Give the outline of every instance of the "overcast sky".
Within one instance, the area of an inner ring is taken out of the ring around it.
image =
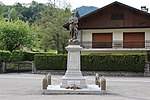
[[[146,7],[150,9],[150,0],[66,0],[66,2],[71,4],[72,8],[73,9],[74,9],[81,6],[95,6],[99,8],[100,8],[109,4],[115,1],[117,1],[133,7],[139,9],[140,9],[141,6],[148,6]],[[0,0],[1,1],[5,4],[8,5],[12,5],[16,2],[25,3],[31,3],[33,0],[6,0]],[[46,3],[49,1],[47,0],[34,0],[35,1],[36,1],[40,3]],[[56,0],[54,1],[58,1],[60,0]],[[55,0],[50,0],[53,1]]]

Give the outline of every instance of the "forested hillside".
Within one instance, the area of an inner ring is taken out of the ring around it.
[[[34,21],[38,19],[40,19],[41,15],[40,12],[45,9],[48,5],[52,5],[51,4],[47,4],[39,3],[35,1],[30,2],[32,3],[27,4],[15,3],[14,5],[10,6],[6,6],[5,4],[1,3],[0,6],[0,17],[8,18],[13,20],[17,20],[19,19],[25,21]]]
[[[63,5],[58,6],[51,2],[45,4],[36,2],[37,1],[31,1],[33,2],[27,4],[23,3],[24,4],[19,3],[15,3],[15,4],[10,6],[6,5],[1,2],[0,5],[0,50],[8,50],[12,52],[14,50],[20,50],[38,51],[42,51],[46,52],[50,50],[55,50],[59,53],[66,53],[65,47],[67,46],[68,40],[69,32],[63,28],[63,24],[67,23],[69,18],[71,15],[70,4],[65,3],[65,0],[61,0],[61,1]],[[76,9],[74,10],[77,11],[80,16],[82,16],[98,8],[94,7],[88,7],[84,6]]]
[[[12,52],[14,50],[21,50],[40,51],[44,51],[55,50],[59,53],[66,53],[65,48],[67,44],[68,40],[68,31],[66,30],[62,27],[64,23],[67,23],[69,18],[71,14],[70,5],[66,3],[66,5],[60,6],[62,7],[57,6],[50,2],[45,4],[40,3],[33,1],[31,3],[27,4],[15,3],[14,5],[8,6],[0,2],[0,50],[8,50]]]

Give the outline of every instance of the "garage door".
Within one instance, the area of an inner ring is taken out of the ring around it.
[[[93,43],[92,41],[92,47],[95,48],[112,48],[112,33],[93,33],[92,35],[92,39]]]
[[[145,46],[145,33],[143,32],[135,32],[137,33],[133,32],[128,33],[130,32],[126,33],[123,33],[123,40],[124,44],[123,47],[126,48],[144,48]]]

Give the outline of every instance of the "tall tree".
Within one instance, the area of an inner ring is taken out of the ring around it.
[[[56,51],[59,53],[65,53],[65,46],[67,45],[68,41],[68,39],[69,33],[62,27],[64,23],[68,22],[68,21],[70,14],[70,9],[68,8],[63,8],[65,9],[60,8],[56,8],[52,5],[48,5],[41,14],[42,14],[42,16],[40,20],[38,21],[38,25],[39,24],[41,28],[40,31],[43,31],[42,34],[41,40],[42,48],[46,51],[51,48],[52,49],[58,50]]]
[[[0,4],[0,17],[3,17],[3,13],[4,14],[6,10],[6,6],[4,4]]]
[[[0,18],[1,18],[6,15],[7,9],[6,4],[5,6],[2,2],[0,5]]]
[[[26,23],[22,21],[18,20],[14,22],[9,22],[11,21],[6,22],[5,20],[0,20],[0,27],[1,25],[0,32],[0,42],[2,43],[3,47],[3,49],[8,50],[12,52],[14,50],[19,49],[23,47],[27,47],[31,45],[32,41],[32,38],[30,32],[29,34],[30,29],[28,23]]]
[[[14,9],[16,8],[12,8],[10,11],[10,19],[13,20],[17,20],[18,18],[18,12]]]

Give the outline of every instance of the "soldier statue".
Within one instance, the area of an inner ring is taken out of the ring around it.
[[[78,22],[78,18],[76,17],[74,12],[73,12],[71,17],[69,19],[69,23],[70,37],[70,41],[76,41],[78,36],[78,24],[77,26]]]

